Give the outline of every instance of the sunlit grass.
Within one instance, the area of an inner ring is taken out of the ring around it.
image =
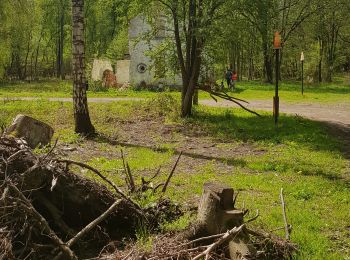
[[[334,83],[310,84],[305,84],[304,89],[304,95],[301,94],[301,82],[296,82],[282,81],[279,88],[279,94],[281,102],[302,103],[325,103],[346,102],[350,102],[350,84],[342,78]],[[59,81],[51,80],[53,81],[25,83],[0,84],[0,97],[4,98],[27,97],[40,97],[44,98],[55,97],[72,97],[72,83],[69,81]],[[274,91],[275,85],[263,83],[260,81],[243,81],[237,83],[235,91],[229,93],[236,97],[251,100],[271,100],[274,95]],[[127,97],[150,98],[158,96],[158,92],[149,91],[145,90],[141,91],[127,90],[121,91],[112,88],[99,91],[88,90],[88,97]],[[211,99],[211,97],[205,92],[200,92],[199,99]],[[179,91],[168,92],[175,97],[180,97]]]
[[[348,231],[350,211],[350,184],[342,178],[349,173],[348,162],[340,152],[341,143],[329,135],[322,124],[298,117],[281,115],[279,127],[275,127],[270,115],[262,113],[262,118],[255,117],[239,109],[209,108],[199,106],[195,111],[193,118],[184,120],[172,118],[176,123],[188,128],[195,127],[202,129],[206,137],[228,143],[222,147],[238,147],[243,143],[249,143],[265,152],[254,155],[227,156],[227,164],[233,161],[240,161],[233,165],[232,171],[224,173],[217,169],[215,161],[208,161],[205,166],[197,167],[193,173],[186,172],[183,167],[176,171],[167,190],[167,196],[180,203],[197,203],[204,183],[211,181],[220,181],[240,191],[238,206],[248,208],[254,213],[257,208],[260,212],[260,217],[253,225],[268,231],[283,227],[283,223],[279,195],[280,189],[283,188],[287,207],[288,222],[294,227],[290,238],[300,246],[300,254],[295,258],[306,259],[341,259],[349,255],[350,236]],[[164,142],[157,145],[167,152],[156,151],[146,148],[124,147],[107,143],[102,140],[88,141],[73,133],[73,122],[72,107],[70,103],[39,101],[34,102],[22,101],[0,102],[0,120],[8,125],[16,114],[23,113],[47,122],[55,127],[55,137],[59,137],[60,141],[86,149],[83,154],[76,154],[74,159],[82,160],[98,169],[120,186],[125,186],[123,167],[119,149],[123,149],[136,181],[140,183],[141,177],[147,178],[159,168],[169,169],[177,158],[173,153],[176,144]],[[146,102],[129,102],[102,104],[89,104],[92,120],[98,131],[113,137],[118,137],[118,124],[124,120],[132,120],[133,116],[151,112],[145,112]],[[185,228],[193,217],[185,215],[182,219],[162,225],[164,230],[175,230]],[[138,201],[141,205],[146,206],[157,198],[151,195]],[[158,182],[166,180],[168,170],[162,170]],[[94,156],[94,151],[89,150],[92,143],[100,154]],[[100,181],[94,174],[84,171],[83,174]],[[140,230],[140,237],[149,237]],[[275,232],[283,237],[283,230]],[[161,102],[151,104],[161,106]],[[148,247],[151,242],[147,240]]]

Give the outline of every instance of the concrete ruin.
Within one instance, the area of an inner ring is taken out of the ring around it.
[[[108,70],[113,71],[112,63],[108,60],[104,59],[94,59],[92,67],[91,75],[91,79],[94,81],[102,81],[104,72]]]
[[[165,39],[172,39],[172,34],[166,30],[167,19],[163,16],[159,16],[156,23],[157,27],[157,34],[151,39],[145,40],[141,38],[143,36],[152,30],[151,25],[146,20],[144,16],[139,15],[130,20],[128,32],[129,42],[129,54],[124,55],[124,59],[116,61],[115,66],[115,70],[113,70],[112,62],[107,60],[94,60],[92,72],[92,79],[95,81],[104,81],[103,75],[106,70],[114,71],[116,78],[118,87],[129,85],[136,86],[157,86],[161,85],[174,86],[178,86],[182,84],[180,75],[167,75],[166,77],[160,78],[156,77],[154,67],[154,63],[148,55],[147,57],[147,52],[156,49]]]

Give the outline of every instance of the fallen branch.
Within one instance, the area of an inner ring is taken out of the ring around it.
[[[255,216],[252,218],[246,221],[245,224],[249,223],[256,220],[259,216],[259,210],[257,210],[257,212],[256,216]]]
[[[197,260],[205,256],[205,260],[208,260],[210,256],[210,253],[216,249],[219,246],[231,239],[237,235],[242,231],[245,226],[244,224],[242,225],[234,228],[228,231],[218,240],[212,244],[208,246],[207,245],[207,249],[195,257],[194,256],[193,260]]]
[[[224,92],[218,92],[212,91],[211,89],[201,88],[200,88],[198,89],[206,92],[210,94],[213,99],[217,101],[213,96],[217,96],[218,97],[232,102],[236,104],[246,111],[255,115],[259,117],[261,117],[262,116],[258,113],[252,110],[251,110],[243,105],[239,102],[237,101],[240,101],[246,103],[250,103],[246,101],[241,99],[235,98],[231,96]]]
[[[88,233],[100,223],[106,219],[115,209],[121,202],[123,200],[117,200],[101,215],[97,218],[91,222],[86,226],[72,238],[65,244],[69,247],[72,247],[75,243],[85,235]],[[60,254],[56,256],[54,260],[57,260],[61,258],[61,254]]]
[[[115,209],[121,202],[123,200],[117,200],[100,216],[90,223],[84,228],[74,237],[67,242],[67,246],[71,247],[73,245],[82,237],[90,231],[100,223],[106,219]]]
[[[186,243],[181,244],[175,247],[176,248],[184,247],[200,242],[212,239],[214,239],[222,237],[222,236],[226,234],[225,233],[221,233],[219,234],[213,235],[199,238],[197,239],[192,240]]]
[[[176,162],[173,167],[172,170],[169,175],[162,189],[162,192],[165,193],[168,185],[170,181],[171,177],[172,179],[173,173],[174,173],[180,159],[182,155],[182,151],[181,151],[178,157]]]
[[[290,238],[289,228],[287,220],[286,212],[286,208],[283,195],[283,188],[281,188],[280,195],[282,210],[285,227],[286,239],[287,240],[291,239]]]
[[[45,161],[43,160],[47,159],[54,150],[56,148],[58,141],[58,137],[55,141],[54,145],[52,147],[49,151],[43,158],[42,160]]]
[[[50,227],[44,217],[38,212],[34,208],[31,203],[23,194],[10,180],[6,180],[7,184],[8,182],[8,187],[10,187],[22,201],[23,203],[22,207],[26,212],[34,217],[37,221],[40,226],[55,243],[60,249],[63,254],[64,255],[68,257],[68,259],[78,259],[72,250],[66,245],[64,243],[56,234]]]
[[[141,210],[142,210],[140,206],[129,198],[127,195],[125,195],[123,191],[111,181],[106,177],[103,175],[96,169],[84,163],[79,162],[71,160],[66,160],[57,160],[57,162],[69,164],[73,164],[89,170],[93,172],[106,182],[111,186],[113,187],[117,194],[118,194],[124,199],[133,205],[136,209]],[[141,213],[143,216],[142,212]]]

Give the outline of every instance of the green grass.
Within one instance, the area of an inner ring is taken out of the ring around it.
[[[72,82],[67,80],[66,81],[50,80],[52,81],[35,82],[29,83],[25,83],[21,82],[8,84],[4,83],[0,83],[0,98],[33,97],[47,98],[52,97],[72,97]],[[91,97],[150,97],[156,96],[157,92],[145,91],[132,91],[134,90],[119,91],[116,89],[107,89],[103,91],[88,91],[88,96]]]
[[[229,172],[220,172],[215,161],[207,161],[205,166],[198,167],[192,173],[188,173],[183,166],[177,169],[166,194],[176,201],[190,204],[198,200],[205,182],[217,180],[227,184],[240,191],[238,205],[251,209],[253,215],[258,208],[261,216],[253,225],[268,231],[284,226],[279,197],[280,188],[284,188],[284,194],[287,205],[288,222],[293,225],[292,241],[300,245],[300,252],[295,258],[300,259],[343,259],[350,255],[350,236],[349,231],[350,209],[350,182],[342,177],[349,175],[349,163],[340,152],[341,142],[330,136],[321,123],[314,122],[298,117],[281,115],[279,128],[274,127],[271,116],[263,112],[263,118],[255,117],[239,109],[209,108],[200,106],[195,111],[193,118],[184,120],[176,119],[174,115],[166,119],[189,130],[202,129],[196,138],[208,138],[226,143],[223,147],[238,147],[242,144],[248,144],[262,153],[226,155],[226,165],[233,167]],[[40,101],[35,102],[19,101],[0,102],[0,123],[8,124],[17,113],[24,113],[45,121],[54,126],[56,134],[62,141],[85,148],[84,155],[80,154],[76,156],[99,169],[119,185],[124,184],[120,154],[121,146],[112,145],[103,139],[88,141],[74,134],[72,130],[73,121],[70,103]],[[152,116],[147,102],[118,102],[105,104],[90,104],[90,113],[97,130],[112,138],[119,138],[118,124],[123,120],[132,120],[133,116],[148,114]],[[158,145],[164,148],[169,148],[168,152],[153,151],[147,148],[123,147],[128,161],[137,181],[143,176],[149,176],[157,170],[159,166],[168,170],[177,158],[172,152],[176,144],[169,141]],[[185,215],[182,219],[162,225],[164,230],[175,230],[185,228],[193,216]],[[144,206],[158,199],[152,195],[139,201]],[[163,107],[165,100],[150,102],[154,106]],[[166,178],[168,171],[163,169],[160,182]],[[140,230],[140,240],[149,236]],[[283,237],[283,230],[275,232]],[[154,113],[157,117],[159,111],[156,107]],[[151,241],[147,241],[147,247],[151,246]],[[174,108],[168,107],[169,112]]]
[[[350,102],[350,83],[339,81],[335,83],[330,83],[314,84],[310,85],[306,84],[304,86],[304,95],[301,94],[301,83],[297,82],[284,82],[280,82],[279,91],[280,100],[292,103],[325,103],[346,102]],[[234,96],[242,99],[253,100],[271,100],[275,92],[275,87],[274,85],[262,83],[258,81],[244,81],[242,82],[238,82],[235,90],[229,93]],[[202,99],[208,99],[211,97],[206,93],[201,92],[200,97]]]
[[[299,82],[281,82],[279,90],[280,99],[286,102],[311,103],[323,103],[350,102],[350,84],[343,79],[338,79],[335,83],[312,84],[312,85],[305,84],[305,94],[301,96],[301,86]],[[51,80],[53,81],[25,83],[0,84],[0,97],[6,98],[27,97],[40,97],[44,98],[53,97],[72,97],[72,83],[69,81],[59,81]],[[274,95],[274,85],[262,83],[258,81],[245,81],[238,82],[235,91],[230,93],[236,97],[251,100],[271,100]],[[135,91],[133,90],[119,91],[115,89],[108,89],[105,91],[88,91],[88,97],[132,97],[151,98],[159,95],[157,92],[147,91]],[[200,92],[199,99],[212,99],[206,92]],[[171,92],[171,96],[180,97],[180,92]]]

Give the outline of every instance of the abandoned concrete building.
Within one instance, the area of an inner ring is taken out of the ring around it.
[[[171,39],[172,34],[166,30],[166,17],[160,16],[157,22],[157,33],[150,39],[141,39],[144,35],[151,31],[151,25],[147,22],[145,17],[139,15],[129,21],[128,36],[128,41],[129,53],[124,55],[124,59],[122,60],[114,61],[95,59],[93,65],[91,76],[94,81],[100,80],[104,81],[104,75],[109,75],[105,71],[112,71],[115,73],[117,86],[124,86],[129,84],[132,86],[156,86],[160,85],[175,86],[181,85],[181,77],[174,73],[160,78],[155,75],[154,65],[156,65],[146,53],[158,47],[164,40]]]

